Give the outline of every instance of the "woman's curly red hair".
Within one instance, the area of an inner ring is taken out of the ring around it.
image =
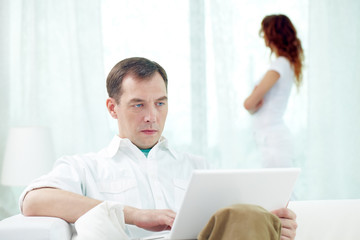
[[[296,85],[300,86],[302,79],[302,74],[303,62],[304,58],[303,51],[300,39],[297,37],[297,33],[295,28],[290,20],[287,16],[279,14],[281,15],[269,15],[264,18],[261,24],[260,35],[264,34],[264,36],[267,41],[267,45],[272,47],[276,47],[277,52],[279,56],[286,57],[290,62],[294,69],[296,80]]]

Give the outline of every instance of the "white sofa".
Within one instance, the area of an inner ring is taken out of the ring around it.
[[[290,202],[288,207],[294,211],[297,215],[298,228],[296,240],[356,240],[360,239],[360,199],[354,200],[329,200],[307,201],[294,201]],[[17,215],[0,221],[0,240],[7,240],[70,240],[74,230],[72,225],[58,218],[42,217],[25,217],[21,215]]]
[[[296,201],[290,202],[288,207],[294,211],[297,215],[298,226],[296,240],[360,240],[360,199],[356,199],[352,200],[330,200],[308,201]]]
[[[0,239],[3,240],[70,240],[74,230],[72,225],[63,220],[59,218],[49,217],[25,217],[20,214],[16,215],[0,221]]]

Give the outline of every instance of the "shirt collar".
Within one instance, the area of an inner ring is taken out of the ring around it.
[[[99,153],[102,154],[106,157],[111,158],[115,156],[121,146],[128,147],[133,146],[131,147],[136,147],[129,139],[125,138],[121,138],[117,135],[115,135],[108,146]],[[176,159],[177,157],[177,153],[169,147],[168,141],[165,137],[161,136],[159,141],[158,142],[153,148],[157,147],[168,150]]]
[[[176,160],[178,156],[177,154],[173,149],[169,147],[169,145],[168,140],[164,137],[162,135],[159,141],[154,147],[158,146],[160,148],[166,149],[173,155]]]

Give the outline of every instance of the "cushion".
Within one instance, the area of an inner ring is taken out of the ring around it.
[[[72,231],[73,229],[72,225],[63,220],[59,218],[49,217],[26,217],[21,214],[19,214],[0,221],[0,239],[13,240],[25,240],[23,239],[32,240],[70,240],[72,235]]]

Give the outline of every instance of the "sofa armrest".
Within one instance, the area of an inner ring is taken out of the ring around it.
[[[21,214],[19,214],[0,221],[0,239],[13,240],[21,240],[25,239],[30,240],[71,240],[73,229],[72,225],[63,220],[59,218],[49,217],[26,217]]]
[[[326,200],[304,201],[294,201],[290,202],[288,207],[296,213],[298,226],[296,240],[317,240],[321,239],[332,240],[340,240],[338,239],[347,240],[360,239],[359,215],[360,213],[360,199],[352,200]]]

